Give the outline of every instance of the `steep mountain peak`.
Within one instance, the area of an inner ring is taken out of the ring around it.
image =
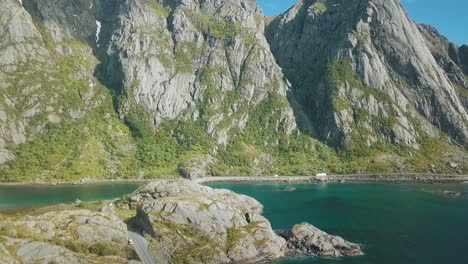
[[[268,28],[267,35],[273,52],[279,64],[284,70],[286,77],[293,83],[293,93],[304,108],[308,109],[308,116],[315,124],[322,124],[317,129],[321,138],[335,145],[347,148],[355,146],[355,142],[365,142],[367,146],[389,142],[418,148],[422,137],[443,137],[442,132],[450,134],[452,139],[464,145],[468,143],[467,112],[447,75],[434,58],[418,26],[408,15],[398,0],[370,0],[348,1],[335,0],[319,1],[302,1],[271,23]]]

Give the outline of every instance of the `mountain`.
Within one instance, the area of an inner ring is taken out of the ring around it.
[[[263,15],[254,0],[81,0],[75,1],[1,0],[0,33],[0,160],[0,177],[2,181],[55,181],[85,178],[151,178],[181,174],[187,177],[199,177],[205,175],[310,175],[322,170],[338,173],[378,171],[425,171],[452,172],[466,169],[468,132],[467,123],[467,46],[456,47],[430,27],[415,24],[397,1],[360,0],[348,1],[301,1],[288,11],[271,21]],[[434,150],[442,153],[434,161]]]
[[[468,142],[468,115],[454,84],[466,86],[463,74],[458,65],[453,75],[457,77],[451,80],[445,72],[449,66],[444,68],[444,63],[433,57],[430,51],[438,48],[448,55],[450,47],[455,48],[439,35],[435,35],[432,42],[422,30],[424,26],[419,27],[409,16],[398,1],[370,0],[343,1],[339,0],[319,1],[300,1],[286,13],[276,18],[268,27],[268,37],[275,57],[293,86],[293,96],[307,112],[307,117],[313,124],[321,124],[315,128],[318,137],[336,146],[348,148],[370,146],[383,142],[390,142],[420,148],[420,139],[427,136],[441,138],[448,134],[451,141],[466,146]]]
[[[433,151],[440,142],[449,142],[466,150],[468,131],[468,118],[466,104],[466,77],[460,70],[463,66],[464,47],[459,49],[437,33],[429,38],[424,26],[416,25],[398,1],[368,0],[345,1],[335,0],[319,1],[300,1],[285,13],[275,18],[267,27],[267,35],[273,54],[292,86],[291,96],[298,106],[299,112],[305,112],[298,119],[301,130],[336,147],[346,149],[352,156],[379,155],[383,152],[397,154],[388,160],[401,158],[403,153],[423,153]],[[450,46],[458,54],[451,56],[458,62],[449,61],[457,67],[454,74],[433,53],[437,48],[448,54]],[[312,128],[307,124],[316,124]]]

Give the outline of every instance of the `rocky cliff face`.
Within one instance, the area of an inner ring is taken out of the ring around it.
[[[99,62],[93,51],[94,38],[96,27],[91,1],[74,2],[62,1],[53,2],[2,0],[0,4],[1,8],[0,51],[0,97],[0,163],[11,160],[7,165],[1,168],[3,181],[11,177],[20,180],[33,175],[36,179],[62,177],[68,174],[95,175],[102,174],[106,169],[115,170],[117,162],[111,155],[111,147],[105,141],[129,141],[125,136],[125,131],[112,111],[112,99],[107,88],[102,85],[94,75],[95,67]],[[78,168],[85,162],[90,170],[86,172]]]
[[[320,137],[334,145],[348,148],[370,146],[384,142],[389,142],[419,148],[421,137],[443,137],[443,133],[449,134],[452,140],[466,146],[468,140],[467,111],[446,72],[450,71],[440,64],[431,53],[431,46],[449,50],[451,46],[447,43],[432,43],[425,40],[425,35],[409,16],[397,0],[386,1],[378,0],[337,1],[333,0],[321,1],[308,0],[301,1],[284,14],[278,17],[269,25],[267,34],[273,52],[279,64],[292,84],[294,97],[307,112],[307,118],[316,124],[321,124],[315,128]],[[462,81],[460,71],[450,75]]]
[[[433,27],[429,25],[419,25],[420,30],[424,37],[428,46],[430,49],[432,54],[440,66],[446,73],[457,93],[460,99],[463,103],[466,109],[468,109],[468,68],[467,59],[468,51],[467,46],[458,47],[443,36]]]
[[[230,131],[234,128],[244,128],[250,117],[249,110],[272,97],[285,98],[286,88],[281,71],[274,61],[263,33],[263,22],[262,15],[254,0],[218,1],[153,1],[126,1],[121,4],[117,22],[118,27],[112,34],[107,52],[110,57],[107,74],[118,77],[117,84],[123,96],[119,110],[122,115],[126,115],[140,107],[149,113],[152,123],[157,127],[161,126],[164,119],[172,120],[177,119],[190,120],[196,123],[201,120],[207,133],[216,139],[217,145],[227,145]],[[287,135],[291,134],[295,127],[295,122],[290,108],[286,106],[273,110],[279,113],[276,130],[281,131]]]

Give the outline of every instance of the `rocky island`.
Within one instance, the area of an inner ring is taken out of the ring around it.
[[[329,235],[309,224],[304,223],[294,226],[291,230],[275,232],[266,218],[262,214],[263,206],[253,198],[222,189],[215,189],[186,180],[152,182],[116,202],[112,209],[96,211],[87,209],[77,204],[74,209],[52,211],[30,216],[4,216],[0,222],[0,263],[140,263],[139,249],[127,243],[131,233],[139,234],[146,241],[144,250],[160,263],[249,263],[266,262],[298,253],[320,256],[354,256],[362,254],[360,246],[335,236]]]

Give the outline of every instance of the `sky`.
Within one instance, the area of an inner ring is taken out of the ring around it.
[[[434,26],[451,41],[459,45],[468,44],[468,0],[401,0],[402,3],[414,20],[418,23],[430,24]],[[261,8],[266,15],[276,15],[281,13],[293,6],[298,0],[257,0]],[[352,0],[343,0],[347,2]]]

